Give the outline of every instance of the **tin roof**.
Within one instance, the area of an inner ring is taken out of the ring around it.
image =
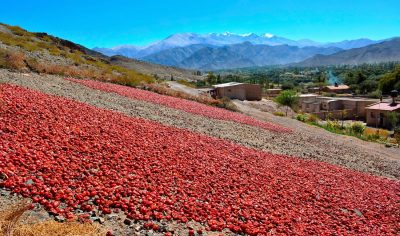
[[[307,97],[317,97],[320,95],[314,94],[300,94],[299,96],[300,98]]]
[[[366,109],[378,110],[387,111],[394,111],[398,109],[400,109],[400,103],[395,103],[397,104],[393,105],[390,103],[377,103],[366,107]]]

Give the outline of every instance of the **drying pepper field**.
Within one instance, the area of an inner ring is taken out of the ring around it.
[[[290,129],[271,123],[261,121],[239,113],[226,110],[183,99],[164,95],[162,95],[147,91],[125,86],[107,83],[91,80],[83,80],[70,78],[71,81],[82,84],[86,86],[108,92],[112,92],[131,98],[150,102],[196,114],[212,118],[231,121],[258,127],[268,130],[279,132],[290,132]]]
[[[268,153],[190,131],[162,125],[158,123],[98,108],[74,101],[11,85],[0,84],[0,157],[0,186],[30,198],[42,205],[50,212],[72,218],[78,208],[89,213],[96,208],[106,215],[114,211],[123,211],[128,218],[146,221],[146,227],[153,227],[157,230],[156,223],[161,220],[175,220],[182,223],[193,221],[201,223],[206,231],[219,231],[229,228],[232,232],[253,235],[279,234],[316,235],[336,234],[341,235],[398,235],[400,231],[400,186],[399,182],[316,161],[309,161],[298,158]],[[285,128],[264,123],[262,127],[278,132],[288,132]],[[158,101],[161,97],[155,95],[150,100],[168,106],[176,106],[173,101]],[[252,125],[260,125],[244,118],[240,121]],[[202,115],[207,116],[212,111],[203,109]],[[134,97],[148,101],[148,97]],[[236,119],[228,115],[222,119]]]

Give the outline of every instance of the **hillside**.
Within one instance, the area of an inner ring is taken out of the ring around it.
[[[23,74],[0,70],[1,111],[0,128],[0,152],[5,158],[0,167],[1,199],[13,199],[12,192],[34,200],[37,209],[44,209],[59,218],[71,219],[75,216],[102,222],[102,227],[112,229],[114,235],[160,235],[209,235],[220,232],[224,235],[263,235],[272,230],[286,234],[297,228],[298,234],[333,234],[339,232],[367,234],[372,231],[378,235],[386,233],[397,235],[399,182],[379,176],[399,179],[400,162],[397,148],[390,149],[349,137],[342,137],[291,119],[277,118],[267,113],[260,113],[260,119],[134,88],[90,80],[66,79],[51,75]],[[264,215],[261,219],[252,215]]]
[[[196,75],[195,71],[178,68],[179,67],[168,66],[168,64],[161,63],[157,64],[125,57],[121,56],[110,56],[109,60],[111,64],[134,70],[140,73],[156,76],[157,78],[169,80],[171,79],[171,75],[175,80],[190,80],[194,81],[203,79],[203,77]]]
[[[394,39],[371,45],[365,46],[365,47],[347,50],[330,55],[317,55],[302,62],[295,64],[297,66],[316,66],[339,65],[354,65],[366,63],[376,63],[394,61],[400,61],[400,38],[394,38]]]
[[[177,78],[194,80],[199,78],[193,75],[193,72],[129,59],[116,57],[111,58],[100,53],[69,41],[52,36],[45,33],[32,33],[18,27],[4,24],[0,24],[0,68],[9,68],[22,71],[31,71],[43,73],[66,75],[84,78],[90,78],[135,86],[142,82],[150,83],[154,80],[153,76],[157,75],[158,78],[169,78],[173,76]]]

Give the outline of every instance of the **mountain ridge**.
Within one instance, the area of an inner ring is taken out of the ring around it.
[[[304,67],[311,66],[318,66],[341,65],[354,65],[368,63],[375,63],[391,61],[400,61],[400,37],[396,37],[391,39],[392,40],[385,41],[359,48],[355,48],[339,52],[329,55],[316,55],[299,63],[293,64],[295,66],[300,66]]]
[[[173,34],[161,40],[149,44],[145,46],[125,45],[121,45],[110,48],[104,48],[96,47],[92,49],[102,53],[108,56],[119,55],[135,58],[142,58],[147,56],[167,49],[171,49],[179,47],[183,47],[198,44],[204,44],[216,46],[222,46],[242,43],[247,42],[272,46],[285,45],[303,47],[312,46],[325,47],[338,47],[345,50],[365,46],[382,41],[384,40],[373,40],[365,38],[350,40],[345,40],[337,42],[329,42],[325,43],[319,42],[309,39],[294,40],[267,33],[263,34],[248,33],[246,34],[238,34],[226,32],[224,33],[210,33],[206,34],[188,33],[181,33]]]

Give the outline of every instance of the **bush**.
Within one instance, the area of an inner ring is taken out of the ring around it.
[[[362,122],[353,122],[348,128],[350,133],[355,135],[360,136],[362,135],[366,127],[365,126]]]
[[[319,121],[319,117],[318,116],[314,114],[310,114],[307,118],[307,120],[305,121],[312,123],[317,123]]]
[[[382,96],[382,92],[378,89],[379,90],[376,90],[372,92],[369,93],[368,96],[369,97],[378,99],[379,98]]]
[[[287,115],[288,109],[289,107],[292,108],[298,103],[298,96],[296,92],[291,90],[284,90],[286,91],[282,91],[275,99],[275,102],[282,106],[286,106],[286,117]]]
[[[375,141],[380,139],[381,137],[379,134],[375,133],[376,134],[369,135],[367,136],[367,140],[371,141]]]
[[[235,104],[231,101],[231,99],[227,97],[224,97],[218,100],[222,103],[217,106],[223,108],[233,111],[238,111],[238,109]]]
[[[277,112],[273,112],[273,115],[277,116],[281,116],[281,117],[285,116],[285,113],[280,111],[275,111]]]
[[[295,118],[300,121],[303,122],[305,122],[307,119],[307,115],[305,114],[297,114]]]
[[[337,120],[327,120],[327,124],[326,125],[327,129],[331,130],[332,131],[336,132],[340,130],[341,130],[341,126]]]
[[[6,67],[12,69],[17,70],[21,70],[25,68],[25,57],[23,53],[16,51],[10,51],[6,54],[5,59],[5,63]]]
[[[394,130],[394,139],[398,142],[396,143],[400,144],[400,127],[396,127]]]

